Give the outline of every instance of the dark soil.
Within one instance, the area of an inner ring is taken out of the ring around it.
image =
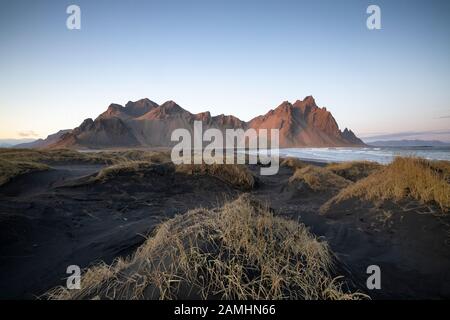
[[[144,174],[124,174],[103,182],[89,182],[102,167],[98,165],[68,164],[53,166],[52,170],[23,175],[0,188],[0,299],[33,299],[53,287],[64,283],[67,265],[79,265],[82,269],[100,260],[110,264],[116,257],[129,255],[138,247],[160,222],[197,207],[215,207],[238,196],[242,191],[213,177],[205,176],[188,176],[174,172],[166,165],[160,165]],[[319,214],[319,207],[333,195],[327,192],[314,192],[305,186],[290,186],[287,181],[292,174],[291,168],[280,168],[279,174],[272,176],[259,176],[257,185],[251,194],[269,204],[277,213],[302,222],[315,234],[327,242],[336,255],[336,274],[345,274],[349,289],[359,289],[375,299],[435,299],[450,298],[450,218],[427,213],[428,208],[413,201],[401,204],[385,203],[377,206],[357,200],[346,201],[324,215]],[[381,290],[368,290],[366,286],[367,267],[374,264],[381,268]],[[250,166],[255,175],[259,175],[259,167]]]

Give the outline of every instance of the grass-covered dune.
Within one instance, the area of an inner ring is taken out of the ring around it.
[[[293,169],[298,169],[307,166],[307,164],[297,158],[291,157],[287,157],[283,159],[282,160],[280,164],[281,167],[289,167]]]
[[[294,173],[289,180],[289,185],[295,185],[300,188],[306,186],[312,190],[318,192],[326,192],[331,191],[335,192],[350,185],[352,182],[340,176],[325,168],[320,167],[311,165],[304,166],[306,167],[296,169]]]
[[[87,152],[80,152],[73,150],[64,149],[46,150],[24,149],[0,149],[0,185],[10,181],[14,178],[27,173],[38,171],[47,170],[54,164],[66,164],[68,165],[76,163],[87,164],[102,164],[106,166],[99,171],[94,179],[89,180],[89,182],[103,182],[112,180],[118,176],[129,175],[139,176],[150,170],[154,170],[154,165],[161,164],[165,164],[172,165],[169,152],[159,151],[147,151],[139,150],[117,151]],[[201,176],[208,175],[216,178],[236,187],[246,190],[252,189],[256,183],[256,177],[249,171],[245,165],[230,165],[214,164],[208,165],[203,163],[201,164],[189,164],[173,165],[174,171],[180,174],[184,174],[190,176]]]
[[[326,243],[315,238],[302,224],[273,215],[268,208],[245,195],[219,208],[211,210],[201,209],[193,210],[162,223],[153,234],[133,255],[126,259],[119,259],[111,265],[100,264],[85,271],[81,281],[81,290],[67,290],[61,286],[52,290],[45,296],[51,299],[179,299],[184,298],[255,299],[357,299],[367,297],[361,294],[347,292],[341,287],[342,282],[332,275],[332,255]]]
[[[82,163],[105,164],[115,164],[126,161],[135,160],[147,160],[155,162],[162,162],[171,160],[168,152],[164,152],[143,150],[106,151],[96,152],[81,152],[69,149],[26,149],[0,148],[0,159],[11,161],[25,161],[43,163]]]
[[[355,182],[370,175],[384,166],[375,162],[365,161],[348,161],[350,162],[336,163],[332,163],[326,166],[326,169],[348,180]]]
[[[111,182],[121,177],[132,179],[138,181],[144,179],[147,174],[154,172],[167,175],[177,174],[184,175],[190,178],[197,176],[210,176],[238,189],[245,190],[251,190],[255,186],[256,178],[244,165],[234,165],[214,164],[208,165],[204,164],[188,165],[175,165],[169,162],[154,162],[150,160],[144,161],[126,161],[116,164],[108,166],[102,169],[93,177],[86,182],[90,183],[101,182],[99,183]]]
[[[410,157],[398,157],[390,164],[347,187],[342,189],[338,194],[329,200],[322,206],[321,211],[326,212],[333,208],[333,206],[341,202],[351,199],[360,199],[374,202],[387,200],[398,201],[413,199],[426,204],[436,204],[445,214],[450,209],[450,163],[447,161],[431,161],[423,159]]]
[[[176,165],[176,172],[181,173],[188,175],[209,175],[228,183],[236,187],[240,188],[244,190],[250,190],[254,187],[256,183],[256,179],[252,173],[248,169],[245,165],[227,164],[209,164],[197,164],[199,165],[191,164],[193,165],[188,164]]]
[[[46,164],[39,163],[28,161],[13,161],[5,160],[0,158],[0,186],[6,183],[19,176],[29,173],[48,170],[49,168]]]
[[[74,150],[64,149],[50,149],[46,150],[34,149],[22,149],[0,148],[0,186],[24,174],[40,171],[49,170],[51,165],[58,164],[102,164],[108,166],[119,166],[127,163],[139,161],[150,163],[159,163],[171,161],[168,153],[164,152],[148,151],[135,150],[123,151],[85,152],[79,152]]]

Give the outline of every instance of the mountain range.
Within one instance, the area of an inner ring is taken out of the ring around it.
[[[412,140],[408,140],[405,139],[401,140],[382,140],[370,142],[367,143],[372,146],[383,147],[450,147],[450,143],[436,140],[417,140],[419,139]]]
[[[146,98],[134,102],[130,101],[124,106],[117,104],[112,104],[94,120],[90,118],[83,121],[81,125],[71,130],[62,130],[48,137],[18,147],[45,148],[63,148],[92,149],[134,147],[171,147],[177,142],[171,142],[171,134],[175,129],[184,128],[192,133],[194,121],[202,121],[204,130],[211,128],[217,128],[223,132],[227,129],[274,129],[280,129],[280,147],[284,148],[293,147],[324,147],[361,146],[365,145],[352,131],[346,128],[342,132],[331,113],[325,108],[318,107],[313,97],[309,96],[302,100],[292,103],[285,101],[276,108],[247,122],[241,120],[235,116],[222,114],[213,117],[209,111],[195,114],[184,109],[173,101],[168,101],[160,105]]]
[[[30,143],[36,141],[35,139],[29,138],[25,138],[11,139],[5,138],[7,139],[0,139],[0,148],[10,148],[20,144],[20,145]]]

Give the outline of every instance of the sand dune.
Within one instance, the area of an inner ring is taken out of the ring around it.
[[[226,168],[178,167],[169,162],[168,154],[136,150],[96,153],[79,153],[72,151],[53,151],[5,150],[0,155],[3,160],[18,161],[24,157],[31,161],[48,166],[48,170],[19,174],[0,187],[0,266],[1,298],[35,298],[64,283],[66,267],[74,263],[85,269],[101,262],[111,265],[117,258],[127,262],[163,222],[178,216],[173,220],[184,224],[183,216],[192,212],[204,212],[206,221],[225,207],[244,194],[267,208],[273,217],[297,222],[308,229],[312,238],[327,244],[333,266],[328,272],[330,278],[343,275],[334,295],[316,294],[315,298],[348,298],[347,294],[360,292],[374,298],[450,298],[448,234],[450,218],[436,200],[419,198],[406,194],[400,198],[385,198],[381,203],[359,195],[336,203],[323,213],[321,207],[339,193],[368,179],[374,179],[387,167],[355,163],[337,165],[314,164],[290,160],[284,161],[277,176],[259,176],[259,165],[249,165],[237,170]],[[365,286],[367,265],[378,264],[383,272],[383,290],[371,291]],[[302,293],[300,289],[284,287],[279,292],[285,297],[314,298]],[[190,297],[180,292],[174,291],[176,297]],[[204,292],[193,279],[197,293]],[[223,225],[222,232],[232,232]],[[156,293],[146,298],[161,297]]]

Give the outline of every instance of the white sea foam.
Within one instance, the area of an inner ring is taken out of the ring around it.
[[[358,148],[293,148],[279,149],[280,157],[294,157],[305,160],[325,162],[339,162],[365,160],[372,161],[384,164],[390,163],[396,156],[413,156],[420,157],[431,160],[445,160],[450,161],[450,148],[420,147],[415,148],[373,147],[362,147]]]

